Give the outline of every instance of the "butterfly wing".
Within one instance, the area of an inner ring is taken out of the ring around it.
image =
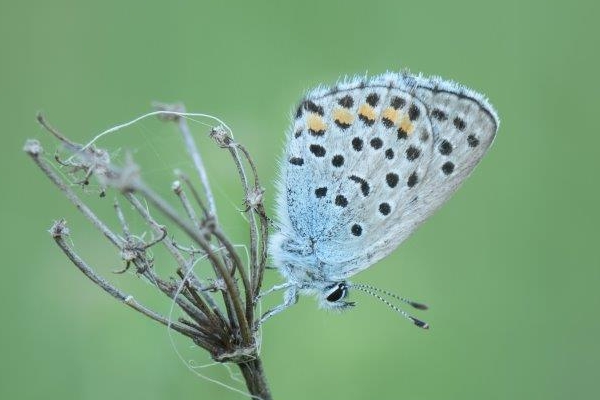
[[[415,89],[415,96],[427,105],[435,139],[433,143],[433,154],[427,174],[420,189],[420,199],[408,214],[404,215],[399,226],[406,238],[420,224],[437,210],[458,188],[484,156],[494,140],[499,124],[498,118],[494,109],[482,95],[454,83],[435,78],[431,80],[421,82]]]
[[[497,126],[495,114],[482,97],[453,84],[440,80],[429,80],[396,74],[388,74],[368,80],[354,80],[340,84],[333,89],[322,88],[311,91],[297,110],[283,163],[278,212],[282,230],[276,235],[275,261],[279,265],[291,262],[297,269],[308,269],[325,280],[344,279],[368,267],[391,252],[451,195],[479,161],[491,143]]]

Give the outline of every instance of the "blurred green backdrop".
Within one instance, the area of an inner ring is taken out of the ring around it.
[[[597,2],[522,1],[405,1],[201,2],[56,1],[2,2],[0,13],[0,108],[2,112],[2,219],[5,223],[2,246],[0,399],[124,399],[243,398],[191,373],[175,354],[166,330],[114,301],[88,282],[60,253],[46,232],[54,218],[67,217],[77,250],[113,281],[166,314],[169,305],[132,274],[113,277],[109,271],[119,265],[118,257],[48,182],[20,150],[26,138],[41,138],[51,156],[56,146],[34,121],[35,112],[42,109],[53,123],[81,142],[106,128],[150,110],[151,100],[184,101],[189,110],[211,113],[225,119],[254,155],[270,197],[290,111],[304,90],[322,82],[333,83],[339,75],[403,69],[451,78],[487,93],[503,121],[494,147],[462,189],[399,250],[356,279],[426,301],[432,309],[421,316],[433,326],[428,333],[415,328],[370,298],[355,296],[361,307],[341,315],[320,312],[310,298],[269,322],[264,330],[262,357],[276,399],[529,399],[597,399],[597,380],[600,366],[599,277],[600,258],[597,250],[600,192],[598,185],[600,136],[597,131],[600,56],[597,20],[600,10]],[[167,188],[173,167],[189,167],[178,138],[167,127],[148,121],[130,130],[114,148],[131,149],[150,163],[144,177]],[[233,171],[223,153],[212,149],[206,153],[226,230],[241,240],[247,227],[235,209],[242,202]],[[185,359],[201,364],[210,362],[203,353],[176,339],[175,344]],[[240,388],[221,365],[200,369],[203,374]],[[205,138],[206,127],[194,124],[198,137]],[[277,272],[270,271],[267,284],[278,282]]]

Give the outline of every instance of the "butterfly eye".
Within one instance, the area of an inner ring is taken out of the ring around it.
[[[334,290],[326,297],[326,300],[330,302],[336,302],[345,297],[347,293],[347,287],[344,283],[340,283],[336,285]]]

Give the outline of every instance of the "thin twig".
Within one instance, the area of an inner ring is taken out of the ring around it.
[[[202,235],[192,225],[180,218],[170,204],[148,187],[138,181],[135,189],[140,193],[151,203],[187,234],[191,238],[205,251],[212,264],[219,270],[221,277],[224,281],[235,312],[236,318],[240,326],[243,344],[248,346],[253,342],[252,335],[249,325],[244,313],[243,307],[240,300],[239,291],[237,286],[225,267],[213,251],[210,245]]]
[[[254,178],[254,191],[257,192],[254,197],[257,200],[247,206],[254,208],[260,219],[260,240],[261,238],[260,249],[261,253],[257,268],[253,277],[253,286],[254,284],[255,294],[262,284],[262,280],[264,272],[267,256],[268,230],[268,225],[269,221],[266,215],[262,199],[263,190],[259,178],[256,166],[251,156],[246,147],[236,141],[235,145],[244,155],[246,160],[251,167]]]
[[[79,270],[98,286],[113,297],[146,316],[189,337],[194,338],[198,333],[197,331],[170,321],[166,318],[140,304],[131,295],[126,295],[94,272],[69,246],[64,239],[69,233],[68,229],[64,220],[56,221],[50,230],[51,234],[57,244],[65,254]]]
[[[203,304],[197,305],[201,308],[206,309],[206,315],[212,322],[221,326],[227,326],[224,318],[210,294],[201,291],[202,297],[211,307],[207,307]],[[142,217],[156,232],[161,228],[161,225],[157,223],[148,211],[132,193],[125,193],[124,196],[130,202],[134,208]],[[183,257],[170,238],[166,237],[163,243],[166,248],[177,262],[180,268],[186,271],[186,273],[198,281],[198,278],[193,273],[193,271],[187,271],[190,267],[188,262]],[[210,309],[213,312],[209,312]]]
[[[226,291],[235,311],[236,319],[240,326],[243,342],[248,346],[252,341],[248,323],[243,312],[239,294],[238,288],[227,269],[216,255],[212,247],[199,231],[180,218],[173,208],[157,194],[143,184],[139,183],[138,190],[143,196],[159,210],[166,215],[201,247],[206,253],[211,262],[218,270],[220,277],[224,280],[226,287]]]
[[[254,296],[250,282],[243,264],[233,245],[219,228],[215,226],[213,232],[221,244],[225,246],[229,254],[233,259],[234,265],[238,265],[238,269],[242,278],[245,289],[246,317],[250,324],[253,324]]]
[[[217,216],[216,205],[209,182],[200,153],[197,148],[188,126],[186,119],[180,117],[178,124],[180,130],[184,138],[188,150],[198,173],[203,186],[205,195],[209,206],[210,213],[216,220]]]
[[[125,236],[127,237],[131,235],[128,225],[125,219],[124,215],[120,206],[117,199],[115,198],[113,205],[114,208],[117,215],[117,217],[121,225],[121,229],[122,229]]]
[[[173,191],[179,198],[183,206],[186,213],[194,225],[199,228],[201,226],[196,214],[196,213],[183,190],[180,181],[175,181],[172,186]]]
[[[239,270],[245,288],[246,306],[246,319],[252,323],[253,319],[253,298],[252,287],[243,264],[232,244],[216,225],[213,225],[212,232],[216,236],[220,243],[226,247],[228,255],[233,258],[233,262],[234,268],[229,272],[232,276],[236,268]],[[186,212],[190,219],[196,226],[200,226],[200,222],[198,224],[196,215],[178,181],[177,183],[173,185],[173,189],[180,199]]]
[[[246,160],[250,166],[252,170],[252,172],[254,179],[254,186],[255,188],[259,188],[261,187],[258,175],[256,166],[254,162],[247,149],[241,144],[237,142],[234,142],[235,147],[242,151],[244,155]]]
[[[254,175],[255,186],[252,190],[249,188],[248,179],[242,161],[239,156],[238,151],[238,146],[223,127],[218,127],[211,130],[211,136],[220,147],[228,149],[236,165],[245,194],[246,212],[249,212],[250,242],[251,264],[250,269],[252,277],[251,292],[252,298],[258,293],[264,270],[266,258],[266,247],[268,231],[267,227],[261,214],[260,243],[257,223],[254,213],[257,209],[261,210],[263,215],[262,201],[263,189],[258,186],[260,183],[256,174],[256,169],[254,163],[244,147],[239,147],[248,160]],[[260,262],[258,257],[259,251],[259,247],[263,249],[260,252]]]
[[[206,219],[210,219],[211,217],[199,194],[195,188],[190,181],[188,176],[180,172],[175,173],[179,179],[185,182],[187,186],[191,191],[194,198],[202,210],[204,214]]]
[[[66,185],[62,180],[54,171],[52,167],[48,164],[46,160],[39,156],[44,152],[38,141],[34,140],[28,140],[23,148],[32,158],[38,166],[52,182],[83,214],[93,225],[97,228],[116,246],[120,248],[122,243],[118,236],[111,231],[91,210],[88,206],[84,204],[71,188]]]
[[[38,113],[36,116],[37,121],[49,132],[55,136],[59,141],[64,143],[74,148],[81,148],[81,146],[71,141],[63,135],[57,130],[48,123],[42,113]]]
[[[249,205],[250,199],[253,195],[249,187],[248,181],[244,167],[232,138],[229,135],[223,127],[219,127],[212,129],[210,135],[220,147],[228,149],[233,159],[237,169],[244,192],[246,205]],[[251,266],[251,270],[254,271],[258,268],[258,230],[252,206],[246,208],[249,213],[250,240]]]
[[[210,235],[216,224],[216,221],[209,215],[205,213],[206,219],[201,222],[198,219],[194,209],[188,199],[181,185],[180,181],[176,181],[172,186],[173,191],[179,198],[188,216],[197,228],[198,227],[205,236],[208,242],[210,239]],[[203,210],[205,209],[203,204],[193,186],[189,181],[187,181],[188,187],[192,189],[193,194]],[[234,264],[229,273],[233,276],[235,272],[236,268],[241,268],[244,266]],[[229,261],[227,258],[228,254],[222,253],[221,257],[224,263],[229,265]]]
[[[199,152],[188,125],[186,119],[176,115],[177,114],[172,114],[171,119],[176,121],[184,140],[185,146],[192,160],[197,173],[203,186],[204,191],[208,204],[211,216],[217,218],[216,204],[212,192],[209,181],[200,152]],[[162,104],[156,104],[156,108],[168,111],[185,112],[185,107],[181,104],[174,106],[170,106]]]
[[[260,184],[255,164],[246,148],[235,142],[223,127],[218,127],[211,130],[211,136],[220,147],[228,149],[233,159],[238,171],[245,195],[246,210],[249,214],[252,285],[252,289],[253,293],[257,293],[261,284],[267,257],[268,221],[265,214],[263,204],[262,205],[264,191]],[[254,187],[250,189],[243,163],[238,154],[238,150],[241,151],[251,168],[254,178]],[[259,213],[260,221],[260,235],[258,232],[258,225],[254,213]]]
[[[28,141],[25,146],[25,150],[32,158],[40,168],[63,193],[84,215],[95,226],[117,247],[123,251],[124,242],[105,225],[79,198],[61,179],[52,169],[46,161],[40,157],[43,151],[38,141]],[[146,269],[146,265],[138,265],[138,260],[133,260],[140,271]],[[101,278],[94,274],[97,278]]]

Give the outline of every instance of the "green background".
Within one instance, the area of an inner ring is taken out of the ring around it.
[[[106,128],[149,111],[151,100],[183,101],[188,109],[223,117],[255,157],[271,207],[276,169],[291,109],[304,91],[320,83],[334,83],[339,75],[404,69],[447,77],[487,93],[503,121],[493,149],[460,191],[398,250],[356,279],[428,302],[432,310],[418,314],[433,326],[428,332],[417,329],[371,298],[355,295],[360,307],[340,315],[320,311],[309,297],[265,326],[262,353],[274,397],[278,399],[538,399],[597,399],[600,355],[598,222],[600,136],[597,131],[600,57],[597,2],[460,1],[392,1],[200,2],[78,2],[74,1],[2,2],[0,13],[0,107],[2,118],[2,241],[0,361],[0,399],[236,399],[244,397],[195,376],[179,359],[165,329],[117,303],[88,282],[65,259],[46,232],[55,218],[67,217],[77,251],[113,282],[165,314],[170,304],[132,274],[110,275],[120,265],[118,256],[20,151],[26,138],[41,139],[50,157],[57,147],[35,122],[34,113],[42,109],[53,123],[76,140],[84,141]],[[173,129],[149,120],[102,143],[113,149],[117,162],[131,149],[144,165],[144,178],[167,191],[173,168],[191,169]],[[225,229],[241,242],[247,227],[237,211],[242,200],[229,157],[206,140],[206,126],[191,124],[204,149]],[[203,352],[176,338],[175,348],[196,366],[210,361]],[[196,370],[235,387],[241,387],[224,367],[218,365]],[[110,216],[112,194],[102,203],[91,187],[88,198]],[[279,281],[277,272],[269,271],[267,285]],[[158,264],[158,272],[167,273],[171,266]]]

